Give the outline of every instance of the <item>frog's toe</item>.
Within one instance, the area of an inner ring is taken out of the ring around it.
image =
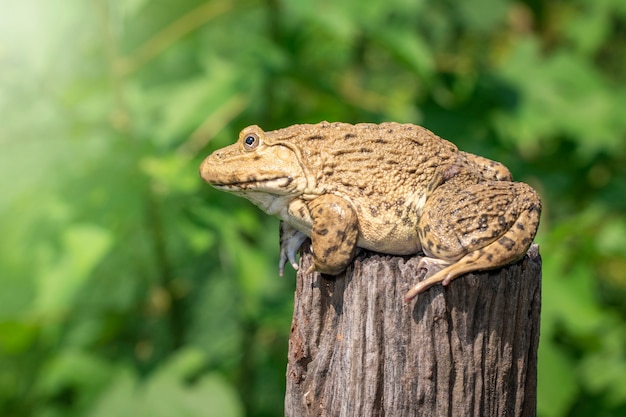
[[[279,264],[279,276],[283,277],[284,273],[284,267],[288,260],[294,270],[298,271],[299,267],[295,259],[295,252],[293,253],[289,252],[288,254],[286,250],[281,250],[281,252]]]
[[[441,259],[426,256],[421,258],[418,264],[418,269],[425,269],[426,271],[425,278],[433,275],[452,263],[452,262]]]
[[[446,266],[448,267],[444,267],[437,272],[423,280],[418,283],[409,290],[405,295],[404,299],[406,304],[410,302],[419,294],[423,292],[432,286],[440,282],[445,285],[455,278],[457,277],[450,274],[449,270],[450,266]]]
[[[307,237],[306,235],[288,226],[281,225],[280,248],[279,271],[279,275],[283,276],[285,263],[289,262],[294,269],[298,271],[297,252],[302,244]]]

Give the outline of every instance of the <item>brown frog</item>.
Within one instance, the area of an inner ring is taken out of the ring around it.
[[[509,170],[500,163],[458,150],[456,146],[420,126],[394,123],[356,124],[322,122],[318,124],[295,125],[266,133],[256,125],[247,127],[240,133],[238,142],[216,151],[204,160],[200,168],[200,176],[214,187],[246,198],[266,212],[281,219],[280,275],[287,260],[297,270],[296,253],[307,236],[312,240],[313,265],[310,269],[334,276],[350,265],[358,247],[389,254],[404,255],[422,252],[426,255],[419,264],[427,271],[425,279],[415,285],[405,296],[407,302],[432,285],[440,282],[444,285],[461,275],[473,271],[497,268],[520,259],[531,245],[539,224],[541,202],[537,193],[526,183],[513,182]]]

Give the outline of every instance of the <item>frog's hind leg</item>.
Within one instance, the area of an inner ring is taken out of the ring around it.
[[[426,273],[427,278],[417,284],[406,293],[404,301],[409,302],[415,297],[430,287],[439,283],[445,286],[449,284],[454,279],[464,274],[475,271],[492,269],[509,264],[521,258],[529,247],[524,247],[521,241],[517,241],[513,235],[515,231],[511,229],[506,234],[496,241],[483,248],[469,253],[456,262],[449,265],[430,275],[430,270]],[[498,263],[493,262],[494,255],[491,253],[495,251],[502,252],[504,247],[508,256],[502,257]]]
[[[480,192],[481,184],[473,185],[451,199],[435,200],[434,209],[425,212],[423,219],[428,224],[444,225],[434,228],[425,226],[426,230],[424,237],[426,241],[425,249],[426,255],[444,260],[434,262],[435,268],[429,269],[425,279],[408,291],[404,300],[408,302],[431,286],[440,283],[446,285],[459,276],[474,271],[498,268],[522,258],[532,242],[538,226],[541,206],[538,197],[532,188],[523,183],[489,182],[489,192],[491,200],[489,205],[484,205],[486,196]],[[443,217],[442,213],[447,213],[447,221],[442,224]],[[470,203],[472,196],[481,196]],[[452,203],[455,208],[445,207],[448,203]],[[482,207],[487,213],[482,212],[476,207]],[[462,202],[469,203],[464,208]],[[492,217],[493,212],[498,216]]]

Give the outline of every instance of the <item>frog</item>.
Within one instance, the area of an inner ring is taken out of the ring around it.
[[[407,303],[435,284],[446,286],[459,277],[472,272],[496,269],[520,260],[533,242],[539,225],[542,205],[538,194],[529,184],[513,181],[510,171],[501,163],[460,150],[453,143],[418,125],[393,122],[351,124],[325,121],[315,124],[298,124],[267,132],[255,124],[241,130],[237,142],[217,150],[203,160],[199,169],[201,178],[215,188],[247,199],[268,214],[280,218],[280,253],[278,269],[282,277],[287,262],[298,271],[297,254],[306,239],[311,240],[312,266],[305,272],[338,275],[345,271],[361,250],[400,256],[422,254],[417,268],[426,272],[404,296]]]

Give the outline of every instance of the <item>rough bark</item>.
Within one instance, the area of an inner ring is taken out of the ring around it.
[[[285,415],[290,417],[321,416],[343,417],[352,416],[534,416],[536,409],[536,373],[541,291],[541,258],[535,244],[519,262],[497,270],[467,275],[454,280],[448,287],[436,286],[429,289],[410,304],[403,303],[404,293],[424,275],[417,267],[420,257],[398,257],[365,252],[356,259],[345,273],[337,277],[303,273],[311,263],[310,251],[305,244],[296,286],[294,312],[289,345]]]

